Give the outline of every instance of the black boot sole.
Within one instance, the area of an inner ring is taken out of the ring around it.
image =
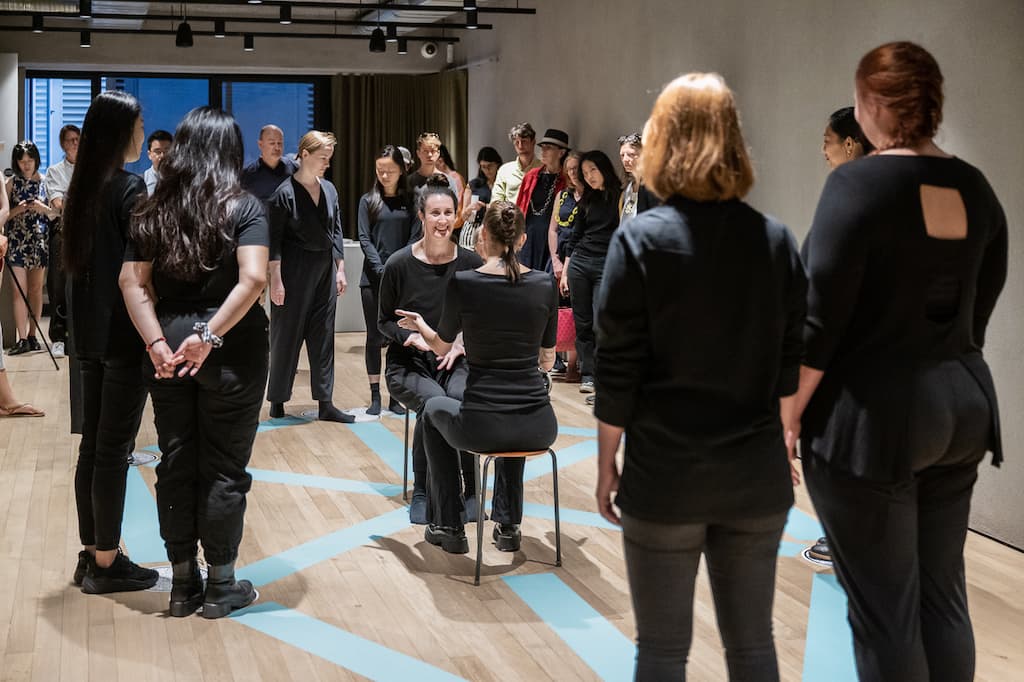
[[[196,612],[203,605],[204,595],[202,591],[190,598],[182,601],[170,601],[169,606],[169,613],[171,617],[181,618],[189,616]]]
[[[255,602],[259,598],[259,593],[254,587],[252,590],[252,598],[246,602],[237,604],[233,603],[215,603],[207,602],[203,603],[202,617],[206,619],[217,619],[225,617],[235,611],[246,607]]]
[[[468,538],[464,536],[459,538],[453,538],[450,536],[433,536],[429,532],[425,532],[425,539],[428,543],[441,548],[447,553],[456,554],[467,554],[469,550]]]
[[[158,577],[151,580],[141,580],[123,579],[101,580],[97,581],[93,577],[86,575],[82,581],[81,592],[88,594],[103,594],[145,590],[151,588],[156,584]]]

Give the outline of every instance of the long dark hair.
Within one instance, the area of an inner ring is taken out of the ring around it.
[[[63,259],[66,272],[73,275],[83,272],[91,260],[94,236],[105,191],[117,170],[123,167],[127,150],[132,141],[136,122],[141,114],[141,106],[133,96],[121,91],[108,91],[98,94],[92,101],[83,122],[79,150],[70,184],[66,196],[66,203],[63,215]]]
[[[501,257],[507,281],[513,285],[519,282],[521,276],[516,251],[516,243],[525,230],[525,218],[522,212],[515,203],[500,200],[491,203],[488,207],[485,214],[483,224],[491,241],[504,247]]]
[[[11,159],[11,168],[15,175],[21,176],[21,171],[18,162],[27,154],[35,163],[33,174],[38,171],[41,163],[41,157],[37,146],[30,140],[23,140],[13,147]],[[31,178],[31,175],[25,178],[27,180]]]
[[[477,157],[478,168],[481,162],[490,162],[495,163],[500,167],[503,162],[502,158],[499,153],[494,147],[488,146],[484,146],[479,151]],[[488,178],[482,169],[478,170],[477,178],[485,184],[488,182]]]
[[[397,146],[387,145],[375,156],[375,162],[380,159],[388,159],[395,163],[399,169],[400,174],[396,188],[396,196],[402,197],[411,207],[411,196],[408,185],[408,181],[404,158]],[[383,203],[385,189],[376,175],[376,168],[374,182],[369,192],[368,207],[369,221],[374,224],[377,220]]]
[[[580,204],[586,208],[596,201],[602,201],[610,203],[617,203],[622,190],[622,184],[609,157],[602,150],[590,150],[580,155],[580,176],[583,181],[584,189]],[[593,189],[585,179],[583,173],[583,163],[588,161],[594,163],[604,180],[604,190]]]
[[[235,236],[228,224],[230,213],[244,192],[240,185],[240,174],[244,157],[241,129],[229,114],[213,107],[200,107],[190,111],[176,129],[172,149],[160,164],[160,180],[153,195],[143,202],[135,213],[131,233],[141,256],[154,261],[154,268],[184,281],[195,281],[204,273],[214,270],[235,247]]]

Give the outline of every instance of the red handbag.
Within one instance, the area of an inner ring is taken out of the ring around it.
[[[575,350],[576,331],[572,308],[568,307],[560,307],[558,310],[558,319],[556,343],[555,350],[559,352],[570,351]]]

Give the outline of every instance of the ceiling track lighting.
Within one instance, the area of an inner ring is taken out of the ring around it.
[[[33,33],[43,33],[44,27],[44,19],[42,14],[34,14],[32,17],[32,29]]]
[[[397,27],[393,25],[388,25],[386,28],[386,42],[390,43],[394,43],[398,41],[397,31]]]
[[[180,48],[188,48],[193,47],[194,41],[191,27],[187,21],[185,4],[182,2],[182,22],[177,26],[175,41],[175,45]]]
[[[290,5],[280,5],[279,23],[283,25],[290,25],[292,22],[292,9]]]
[[[475,9],[465,10],[466,28],[472,30],[477,29],[479,25],[478,22],[478,11]]]
[[[92,4],[91,0],[80,0],[79,5],[79,18],[91,18],[92,14]]]
[[[91,36],[90,31],[80,31],[80,48],[91,48]]]
[[[216,19],[214,22],[214,38],[226,38],[226,28],[224,19]]]
[[[477,9],[477,5],[476,0],[464,0],[463,7],[464,11],[474,11]]]
[[[406,38],[398,38],[397,43],[397,54],[402,55],[408,54],[408,42]]]
[[[243,40],[243,47],[244,51],[249,52],[254,51],[254,36],[251,34],[245,34]]]
[[[372,53],[381,53],[386,52],[386,43],[387,43],[384,32],[380,27],[380,9],[378,9],[377,26],[371,33],[369,44],[369,51]]]

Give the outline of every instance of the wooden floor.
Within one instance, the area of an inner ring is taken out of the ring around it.
[[[87,597],[69,583],[78,548],[72,484],[77,440],[69,435],[66,359],[55,372],[45,354],[7,358],[8,376],[19,398],[48,410],[45,419],[0,419],[0,680],[345,680],[365,678],[332,661],[348,656],[343,631],[387,648],[376,655],[355,647],[364,664],[386,662],[400,653],[467,680],[595,680],[600,675],[501,578],[545,573],[554,575],[614,628],[612,639],[633,638],[634,628],[619,532],[586,525],[563,523],[564,566],[557,570],[546,564],[553,556],[553,522],[528,516],[523,523],[523,551],[515,555],[499,553],[487,542],[483,586],[472,587],[473,554],[455,558],[423,542],[421,527],[402,524],[397,532],[383,534],[261,587],[260,603],[275,603],[339,635],[337,645],[286,628],[269,635],[233,619],[165,618],[167,594],[152,592]],[[250,495],[239,567],[403,508],[401,497],[256,481]],[[971,607],[978,646],[978,680],[1004,681],[1024,678],[1024,555],[971,533],[966,550]],[[401,484],[401,477],[351,427],[313,422],[259,433],[251,468],[376,483]],[[802,680],[811,586],[818,569],[797,556],[779,558],[775,630],[783,680]],[[690,680],[726,679],[706,578],[699,578]],[[361,334],[338,334],[335,403],[344,408],[362,406],[367,398]],[[561,507],[594,512],[595,459],[590,457],[561,469]],[[561,427],[594,428],[594,422],[575,386],[558,384],[552,392]],[[549,475],[527,481],[527,503],[552,504]],[[310,408],[307,371],[301,370],[289,414]],[[157,443],[148,406],[138,447]],[[556,451],[589,440],[585,435],[560,435]],[[400,440],[403,420],[388,417],[380,422]],[[138,470],[151,493],[155,470],[141,466]],[[813,514],[805,490],[798,489],[798,508]],[[322,657],[306,651],[325,642],[332,655]],[[299,639],[294,645],[285,642],[290,631]]]

